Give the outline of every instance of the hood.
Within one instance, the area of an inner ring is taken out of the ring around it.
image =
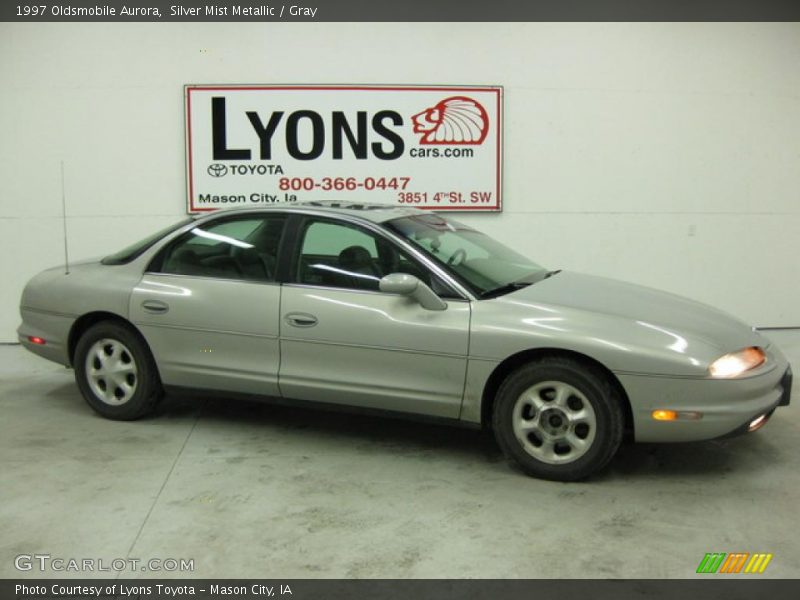
[[[617,317],[634,325],[668,337],[673,336],[689,337],[718,348],[724,352],[734,351],[752,345],[765,347],[769,344],[763,337],[742,321],[708,305],[666,292],[612,279],[572,272],[561,272],[546,279],[502,297],[511,302],[528,302]]]

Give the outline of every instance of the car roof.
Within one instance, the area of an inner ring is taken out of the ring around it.
[[[387,204],[365,203],[329,200],[330,201],[313,201],[298,203],[242,208],[238,207],[226,208],[213,212],[214,217],[222,214],[260,212],[270,211],[315,214],[347,215],[376,223],[383,223],[398,218],[424,214],[428,212],[416,208],[395,206]]]

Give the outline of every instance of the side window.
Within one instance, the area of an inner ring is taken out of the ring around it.
[[[285,216],[259,216],[246,218],[227,219],[196,227],[166,248],[152,266],[152,270],[164,273],[253,281],[274,281],[275,276],[278,248],[285,222]]]
[[[304,237],[302,254],[329,256],[337,255],[345,248],[351,246],[360,246],[367,250],[373,259],[377,257],[377,250],[375,238],[370,234],[354,227],[327,222],[313,222],[308,226]]]
[[[401,272],[412,274],[433,287],[434,291],[446,297],[459,297],[438,279],[432,282],[430,273],[390,242],[376,235],[353,226],[322,221],[310,222],[304,231],[297,270],[297,279],[299,283],[341,288],[378,291],[380,278],[390,273]]]
[[[345,288],[378,290],[378,282],[383,275],[378,259],[376,239],[370,234],[355,227],[322,221],[309,223],[304,232],[297,270],[297,279],[300,283]]]

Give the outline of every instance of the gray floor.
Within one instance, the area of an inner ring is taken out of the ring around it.
[[[800,394],[795,383],[793,406],[782,409],[761,432],[732,440],[673,446],[625,446],[605,474],[587,483],[561,484],[528,479],[507,466],[493,443],[479,432],[399,421],[211,399],[169,399],[158,417],[134,423],[110,422],[95,416],[80,398],[70,372],[28,354],[17,346],[4,346],[0,356],[0,577],[41,576],[38,572],[19,573],[13,566],[18,554],[44,554],[67,559],[165,558],[194,559],[194,572],[166,575],[204,577],[481,577],[691,577],[705,552],[770,552],[775,555],[763,577],[800,577],[800,541],[795,534],[800,494]],[[800,365],[800,331],[769,332],[796,365]],[[166,574],[125,571],[121,576],[144,577]]]

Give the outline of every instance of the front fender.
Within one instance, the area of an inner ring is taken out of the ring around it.
[[[724,349],[717,343],[675,328],[618,316],[550,305],[507,301],[477,301],[473,309],[470,348],[470,357],[478,360],[499,361],[523,351],[540,348],[561,349],[585,354],[615,372],[690,377],[706,377],[708,364],[731,349]],[[743,339],[743,346],[749,342]]]

